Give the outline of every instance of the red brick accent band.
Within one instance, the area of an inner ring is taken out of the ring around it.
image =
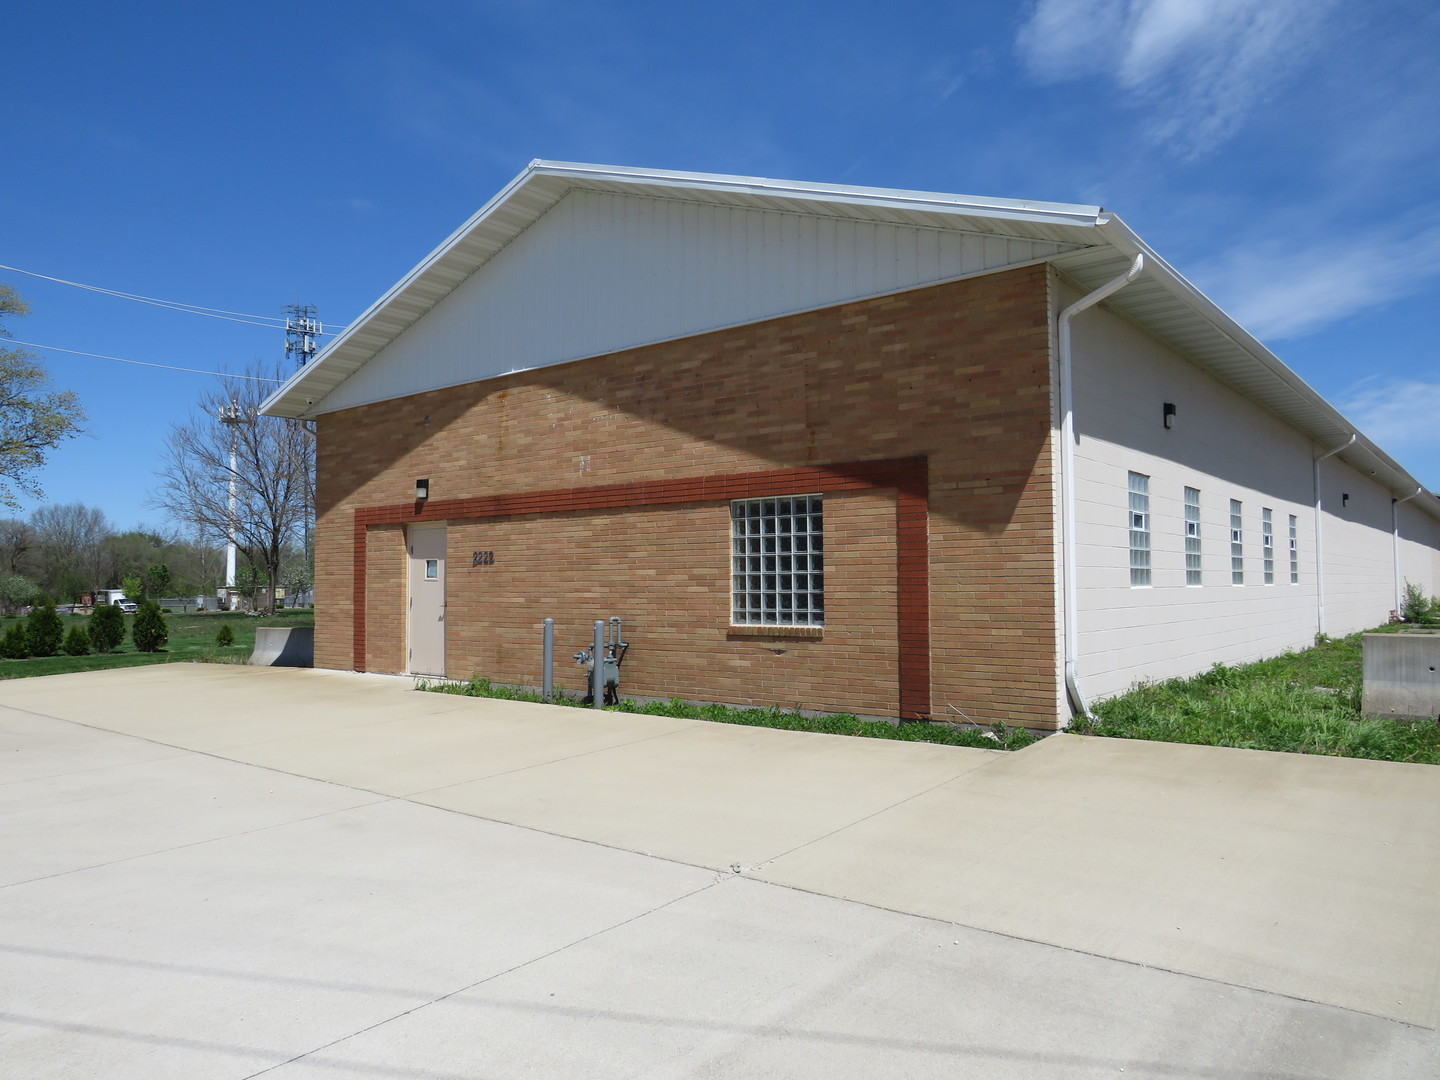
[[[895,489],[900,716],[904,719],[926,719],[930,713],[930,658],[928,521],[928,463],[923,456],[710,476],[657,480],[579,488],[395,504],[357,509],[354,514],[353,613],[353,663],[356,671],[366,670],[366,535],[370,526],[468,520],[542,513],[561,513],[602,509],[623,509],[852,490]]]

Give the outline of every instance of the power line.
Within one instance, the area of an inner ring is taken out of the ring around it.
[[[283,318],[231,311],[150,297],[59,278],[11,266],[0,264],[0,269],[121,299],[129,300],[171,310],[273,329],[282,329],[286,326]]]
[[[134,360],[64,348],[43,345],[6,337],[4,341],[28,347],[114,361],[139,366],[143,366],[181,372],[210,375],[220,377],[272,383],[278,383],[283,380],[272,378],[251,376],[189,368]]]

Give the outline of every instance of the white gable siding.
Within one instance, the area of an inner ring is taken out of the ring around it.
[[[1079,611],[1081,680],[1089,698],[1122,692],[1139,679],[1155,680],[1201,672],[1216,662],[1244,662],[1312,645],[1317,629],[1316,557],[1312,487],[1314,443],[1116,315],[1099,307],[1077,317],[1074,327]],[[1326,626],[1336,637],[1385,622],[1394,604],[1390,491],[1333,457],[1322,464]],[[1130,471],[1149,476],[1152,586],[1130,586],[1127,482]],[[1438,590],[1433,545],[1440,541],[1435,520],[1414,510],[1401,518],[1413,541],[1402,548],[1402,571],[1431,592]],[[1187,586],[1185,571],[1184,488],[1201,491],[1202,586]],[[1242,503],[1244,585],[1231,584],[1230,500]],[[1262,512],[1273,511],[1274,584],[1263,583]],[[1299,583],[1290,583],[1289,517],[1298,518]],[[1162,406],[1169,401],[1178,408],[1173,430],[1163,428]]]
[[[329,395],[314,410],[326,412],[679,337],[971,275],[1044,258],[1068,248],[1063,244],[927,228],[574,190]]]

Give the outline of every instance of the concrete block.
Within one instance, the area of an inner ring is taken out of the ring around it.
[[[1366,716],[1422,719],[1440,717],[1440,632],[1406,631],[1399,633],[1371,633],[1363,635],[1363,711]]]
[[[314,630],[310,627],[259,627],[257,631],[255,648],[248,662],[253,666],[314,667]]]

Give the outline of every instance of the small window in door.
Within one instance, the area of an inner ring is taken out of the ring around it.
[[[425,562],[425,578],[428,580],[438,580],[438,569],[439,559],[427,559]]]

